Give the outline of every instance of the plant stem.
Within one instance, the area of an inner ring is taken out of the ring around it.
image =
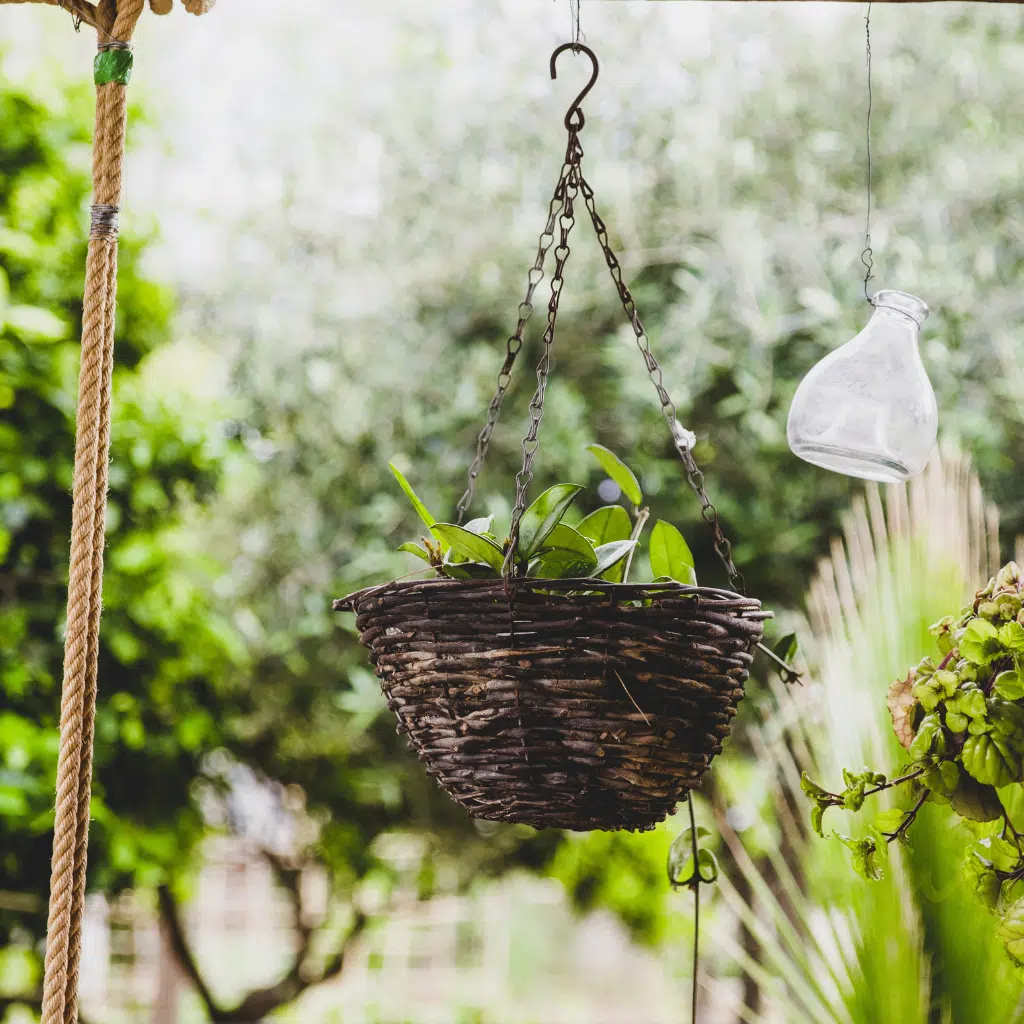
[[[1002,811],[1002,815],[1004,823],[1003,836],[1005,839],[1005,834],[1008,828],[1020,853],[1021,848],[1021,835],[1014,826],[1009,817],[1008,813],[1004,807]]]
[[[874,788],[865,790],[864,796],[870,796],[896,786],[912,780],[926,773],[931,768],[919,767],[911,772]]]
[[[898,829],[891,833],[882,833],[885,837],[887,842],[890,843],[906,833],[907,830],[916,818],[921,808],[929,796],[929,791],[925,790],[921,795],[915,805],[905,816]]]
[[[697,1024],[698,998],[699,944],[700,883],[699,856],[697,831],[692,797],[692,793],[688,791],[687,796],[690,823],[693,865],[693,878],[691,884],[695,899],[694,910],[693,959],[692,976],[692,996],[691,1000],[692,1024]]]
[[[756,645],[759,650],[776,663],[782,671],[778,673],[782,679],[783,683],[788,685],[794,682],[801,682],[801,673],[789,664],[763,643],[760,642]]]
[[[636,517],[636,522],[630,540],[635,542],[633,547],[630,551],[627,556],[622,579],[623,583],[627,582],[632,561],[640,536],[644,527],[650,516],[650,511],[648,507],[641,508],[635,508],[634,513]]]

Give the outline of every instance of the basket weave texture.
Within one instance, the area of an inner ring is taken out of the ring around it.
[[[365,590],[335,602],[334,609],[355,611],[362,642],[368,647],[385,695],[412,747],[442,788],[473,817],[565,829],[649,829],[672,812],[686,791],[695,787],[727,736],[766,617],[758,601],[728,591],[671,584],[627,585],[596,581],[514,580],[507,588],[501,580],[433,580],[396,582]]]

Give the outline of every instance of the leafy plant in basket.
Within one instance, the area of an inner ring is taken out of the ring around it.
[[[811,817],[814,830],[824,838],[824,814],[831,806],[859,812],[868,798],[887,791],[898,794],[894,808],[880,810],[865,838],[853,838],[834,831],[829,834],[851,848],[854,868],[867,879],[881,878],[885,848],[892,842],[909,843],[912,825],[927,802],[948,805],[974,834],[963,868],[964,876],[998,920],[998,929],[1015,964],[1024,968],[1024,714],[1024,578],[1019,567],[1011,561],[977,595],[972,605],[936,623],[931,629],[937,649],[888,689],[887,701],[898,741],[907,750],[908,762],[894,780],[870,769],[843,772],[845,788],[833,793],[804,775],[801,787],[813,803]]]
[[[526,509],[520,521],[517,542],[511,557],[512,570],[518,575],[539,579],[596,578],[618,583],[627,582],[633,557],[649,515],[637,477],[624,462],[603,446],[592,445],[587,448],[633,506],[634,522],[621,504],[610,504],[593,511],[573,528],[563,519],[585,487],[567,482],[548,488]],[[398,549],[414,555],[436,570],[439,576],[456,579],[495,579],[500,578],[512,547],[511,538],[494,532],[494,515],[474,519],[463,525],[436,521],[398,468],[391,462],[392,472],[431,535],[420,538],[423,543],[407,542]],[[658,519],[651,533],[649,556],[656,583],[675,582],[696,586],[693,556],[682,534],[670,523]]]
[[[402,546],[435,569],[434,579],[400,579],[347,596],[333,607],[352,611],[390,706],[426,769],[455,801],[476,817],[571,829],[649,829],[668,815],[698,782],[729,731],[768,613],[743,593],[743,582],[691,451],[696,437],[680,425],[648,339],[582,170],[580,102],[597,78],[597,57],[581,43],[556,48],[550,66],[569,47],[586,54],[593,63],[593,76],[566,116],[567,148],[527,286],[454,522],[435,521],[400,473],[395,473],[429,531],[423,543]],[[635,521],[618,505],[600,509],[572,528],[564,516],[582,489],[576,484],[560,484],[528,503],[575,208],[583,200],[683,464],[734,590],[695,587],[688,547],[673,526],[658,522],[651,533],[652,563],[660,579],[646,585],[624,582],[647,517],[636,478],[614,455],[594,445],[591,451],[634,503]],[[555,262],[530,417],[507,536],[495,531],[493,516],[464,522],[519,351],[548,252],[553,246]]]

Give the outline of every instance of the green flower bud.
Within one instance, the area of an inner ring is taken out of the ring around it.
[[[962,683],[973,682],[977,682],[978,676],[977,666],[963,659],[956,663],[956,672]]]
[[[1020,570],[1016,563],[1011,561],[1001,568],[994,578],[995,589],[1012,588],[1015,592],[1020,590],[1021,575]]]
[[[944,694],[940,687],[935,683],[931,681],[915,684],[912,689],[912,694],[920,703],[926,712],[932,712],[936,709],[943,698]]]
[[[980,604],[978,608],[978,615],[985,619],[991,621],[1000,619],[999,606],[993,601],[985,601]]]
[[[946,616],[938,622],[934,624],[929,628],[929,632],[936,637],[937,643],[941,653],[945,655],[951,651],[954,645],[953,638],[953,634],[954,620],[952,616]]]

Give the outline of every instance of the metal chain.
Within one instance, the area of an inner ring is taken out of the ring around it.
[[[684,465],[689,483],[700,501],[702,518],[710,526],[714,539],[714,548],[724,566],[731,586],[737,593],[746,594],[744,578],[732,559],[732,545],[722,530],[717,509],[708,496],[704,486],[704,475],[692,457],[692,436],[678,421],[674,404],[664,386],[662,371],[650,348],[650,342],[639,316],[632,295],[623,280],[620,265],[609,244],[606,226],[596,209],[593,190],[580,173],[579,186],[616,289],[636,337],[637,345],[643,357],[650,378],[658,395],[662,411],[670,427],[674,445]]]
[[[547,325],[542,340],[543,352],[537,367],[537,387],[529,406],[531,424],[522,442],[523,465],[516,477],[516,495],[509,536],[510,541],[503,567],[503,575],[507,578],[514,574],[516,550],[521,519],[525,510],[528,490],[533,478],[532,465],[539,447],[538,433],[543,414],[558,308],[564,280],[563,271],[570,252],[568,243],[569,235],[574,225],[574,201],[578,193],[581,181],[580,164],[583,154],[576,130],[570,127],[566,161],[568,169],[563,188],[563,208],[558,220],[560,239],[554,253],[556,263],[551,280],[551,295],[548,305]]]
[[[529,270],[527,291],[518,311],[518,322],[514,332],[507,342],[507,356],[497,378],[497,386],[489,406],[485,424],[477,438],[476,452],[469,469],[467,488],[457,504],[457,523],[462,523],[474,496],[476,482],[487,454],[492,434],[499,417],[503,400],[511,381],[511,371],[523,344],[523,331],[533,312],[532,298],[537,287],[544,277],[543,269],[548,251],[553,243],[556,221],[563,206],[567,181],[573,166],[572,159],[574,139],[570,137],[565,159],[550,203],[547,221],[539,239],[538,250],[533,267]]]

